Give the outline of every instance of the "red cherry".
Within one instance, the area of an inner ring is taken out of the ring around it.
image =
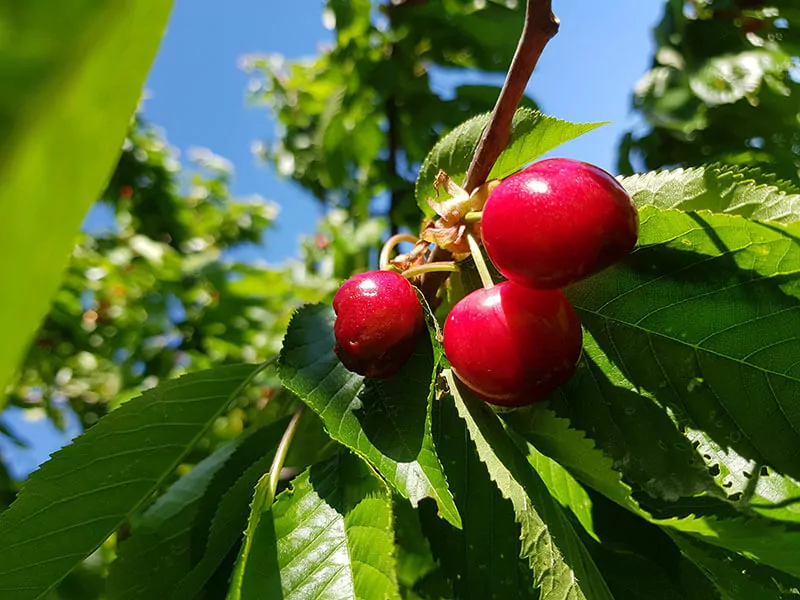
[[[538,290],[507,281],[488,289],[476,290],[457,303],[447,317],[443,332],[445,353],[459,379],[477,395],[492,404],[511,407],[526,405],[542,398],[568,380],[573,373],[581,353],[582,333],[579,320],[572,305],[560,290]]]
[[[342,362],[349,370],[371,378],[387,378],[398,372],[414,351],[418,339],[425,326],[422,310],[416,294],[410,283],[400,274],[390,271],[373,271],[353,276],[340,287],[333,299],[333,308],[337,316],[334,327],[335,341],[334,351]]]
[[[601,270],[622,258],[635,247],[638,234],[638,217],[636,209],[626,191],[610,174],[590,164],[568,159],[551,159],[539,162],[502,182],[490,195],[485,205],[481,224],[483,241],[488,255],[499,271],[509,279],[535,288],[560,288]]]

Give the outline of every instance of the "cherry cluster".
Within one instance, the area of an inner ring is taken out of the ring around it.
[[[638,215],[629,195],[611,175],[593,165],[568,159],[548,159],[535,164],[492,187],[478,220],[468,224],[479,237],[490,260],[506,280],[496,284],[484,274],[484,287],[469,293],[455,304],[444,322],[443,337],[444,351],[456,375],[474,393],[489,403],[509,407],[526,405],[549,394],[572,377],[581,354],[582,332],[578,316],[561,288],[600,271],[627,255],[637,243]],[[426,324],[414,287],[397,271],[383,270],[356,275],[343,284],[334,297],[336,354],[348,369],[368,377],[386,378],[396,374],[409,359]],[[456,225],[462,232],[466,227],[460,219]],[[483,260],[472,253],[478,266]]]

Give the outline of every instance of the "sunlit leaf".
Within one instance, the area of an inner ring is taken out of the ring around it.
[[[296,313],[287,332],[278,369],[284,385],[300,397],[323,421],[328,432],[332,437],[368,460],[397,491],[415,504],[425,497],[435,498],[443,517],[456,526],[460,524],[458,513],[449,491],[431,439],[430,406],[432,399],[432,375],[438,366],[427,337],[420,342],[414,355],[397,375],[387,380],[368,380],[347,370],[334,354],[333,324],[335,315],[329,306],[314,305],[305,307]]]
[[[640,248],[622,264],[568,290],[583,323],[603,351],[633,386],[631,402],[646,408],[649,402],[635,391],[641,389],[652,395],[682,423],[704,431],[712,438],[795,478],[800,477],[800,412],[793,399],[800,397],[800,328],[800,246],[791,232],[777,225],[763,225],[737,217],[707,213],[688,214],[645,207],[641,212]]]
[[[704,515],[702,509],[681,508],[681,517],[657,518],[640,506],[631,488],[623,479],[623,474],[629,470],[624,462],[616,465],[585,433],[571,428],[568,420],[557,418],[549,409],[534,407],[527,410],[505,415],[504,419],[510,426],[543,453],[565,467],[578,479],[636,515],[664,528],[690,534],[705,542],[741,553],[765,564],[796,576],[800,573],[795,558],[800,552],[800,532],[757,517],[731,516],[721,519],[712,514]],[[603,402],[607,397],[595,390],[582,384],[576,387],[568,386],[564,393],[571,400],[580,397],[590,398],[594,403]],[[646,431],[650,423],[644,419],[640,425]]]
[[[674,534],[672,538],[684,554],[702,569],[727,600],[781,600],[787,597],[783,592],[789,587],[784,587],[778,582],[786,577],[762,568],[743,558],[713,547],[701,544],[687,536]],[[787,582],[797,590],[800,580]]]
[[[575,124],[545,115],[535,110],[524,108],[517,110],[513,120],[510,143],[500,156],[491,171],[488,179],[503,178],[519,170],[547,152],[602,125],[598,123]],[[436,198],[436,191],[433,185],[434,179],[439,170],[444,170],[458,183],[462,183],[483,131],[489,121],[489,113],[470,119],[443,137],[429,153],[422,166],[417,180],[415,193],[418,206],[428,216],[434,216],[433,211],[425,198]]]
[[[706,210],[734,214],[761,221],[774,221],[786,224],[800,220],[800,191],[794,186],[759,170],[716,165],[711,166],[649,173],[619,179],[639,208],[650,205],[663,209],[680,209],[686,211]]]
[[[0,204],[4,216],[0,225],[0,281],[6,291],[0,300],[0,325],[5,337],[0,349],[0,386],[7,385],[41,319],[46,315],[87,208],[99,197],[120,151],[130,119],[139,100],[143,84],[158,47],[172,4],[171,0],[145,0],[133,3],[103,0],[99,2],[81,1],[68,3],[4,3],[0,9],[0,113]]]
[[[291,489],[280,494],[272,506],[264,504],[265,496],[257,494],[252,506],[250,524],[247,535],[251,538],[247,554],[241,556],[228,598],[232,600],[271,598],[280,599],[339,598],[399,600],[395,570],[394,535],[392,527],[392,501],[388,489],[360,459],[346,451],[326,461],[317,464],[294,479]]]

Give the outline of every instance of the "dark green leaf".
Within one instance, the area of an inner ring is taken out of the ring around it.
[[[493,167],[488,179],[503,178],[519,170],[547,152],[602,125],[603,123],[576,124],[560,120],[530,109],[523,108],[517,110],[513,120],[511,140]],[[470,119],[443,137],[433,148],[423,163],[417,180],[415,193],[418,206],[428,216],[435,216],[425,198],[436,198],[436,191],[433,186],[434,179],[439,170],[445,170],[458,184],[463,180],[489,117],[488,113]]]
[[[322,420],[331,436],[369,461],[396,490],[415,504],[425,497],[435,498],[443,517],[456,526],[460,526],[460,520],[431,440],[430,407],[432,400],[432,378],[437,366],[428,338],[423,339],[411,359],[395,377],[385,380],[367,380],[347,370],[334,354],[333,324],[335,317],[331,307],[316,305],[304,307],[294,315],[286,336],[279,364],[279,371],[284,385],[300,397]]]
[[[800,582],[794,581],[796,593],[784,595],[782,587],[767,570],[740,556],[729,553],[723,550],[702,544],[685,535],[673,534],[673,538],[683,553],[702,569],[727,600],[783,600],[789,596],[796,597],[800,594]]]
[[[260,368],[252,365],[236,365],[188,375],[162,385],[125,404],[57,453],[29,478],[13,505],[0,516],[0,599],[15,600],[40,597],[94,550],[138,509],[173,471],[187,452]]]
[[[595,442],[585,436],[595,436],[603,442],[597,435],[599,428],[588,434],[570,428],[568,420],[556,418],[549,410],[540,407],[533,408],[504,415],[504,419],[511,427],[545,454],[565,467],[581,481],[635,514],[661,527],[690,534],[706,542],[747,555],[758,561],[790,574],[798,575],[798,567],[794,557],[800,553],[800,532],[757,517],[735,516],[721,519],[712,514],[705,515],[700,507],[690,515],[685,507],[680,517],[656,518],[640,506],[629,487],[615,467],[626,473],[630,470],[626,461],[616,463],[595,446]],[[609,397],[579,382],[570,382],[563,391],[573,407],[577,398],[585,398],[595,403],[605,403]],[[642,420],[640,427],[647,432],[650,425],[649,421]],[[615,402],[612,396],[609,403]]]
[[[434,554],[452,583],[457,598],[482,600],[492,598],[508,598],[521,599],[537,597],[527,562],[520,559],[520,525],[516,522],[514,509],[510,501],[503,497],[478,456],[464,423],[459,417],[453,400],[446,396],[434,406],[434,436],[438,453],[462,519],[462,530],[457,530],[421,505],[420,510],[423,527]]]
[[[395,496],[393,500],[393,518],[397,551],[397,576],[402,592],[404,587],[406,591],[411,589],[425,577],[429,574],[437,570],[438,566],[432,554],[429,541],[425,536],[421,528],[419,510],[414,508],[403,497]]]
[[[130,119],[136,107],[146,75],[157,50],[172,4],[171,0],[148,0],[132,3],[109,0],[82,0],[68,3],[3,3],[0,13],[0,113],[0,206],[4,210],[0,231],[0,281],[6,291],[0,300],[0,325],[5,337],[0,349],[0,386],[6,387],[40,321],[46,314],[87,209],[100,195],[121,148]]]
[[[744,456],[760,460],[787,475],[800,478],[800,411],[792,400],[800,396],[800,302],[800,245],[791,231],[780,226],[758,224],[739,217],[707,213],[687,214],[647,207],[641,211],[640,248],[622,264],[570,289],[569,295],[594,340],[636,390],[645,390],[680,423],[704,431],[719,444],[731,446]],[[650,402],[634,391],[634,400],[644,407]]]
[[[542,480],[506,433],[497,417],[485,403],[476,398],[457,383],[450,369],[445,374],[459,414],[465,421],[480,458],[485,463],[492,478],[503,496],[511,501],[522,532],[522,556],[528,559],[533,572],[535,585],[540,588],[542,600],[573,598],[599,599],[612,597],[598,570],[571,524],[566,513],[550,494]]]
[[[207,539],[203,539],[198,535],[197,528],[205,525],[204,513],[199,512],[197,516],[203,520],[193,526],[192,539],[193,543],[204,542],[198,551],[193,550],[192,555],[203,557],[197,562],[193,561],[193,568],[179,581],[172,596],[176,600],[191,600],[196,597],[232,549],[236,542],[240,540],[248,522],[249,504],[253,496],[253,490],[260,479],[269,469],[277,446],[287,425],[286,421],[279,422],[255,432],[250,439],[242,443],[243,453],[250,456],[249,467],[234,481],[226,472],[223,481],[231,485],[225,492],[213,484],[220,482],[212,481],[208,491],[212,493],[224,492],[216,504],[213,518],[209,524]],[[261,445],[261,453],[249,453]],[[242,461],[243,456],[234,456],[231,460]],[[199,508],[204,509],[203,503],[208,499],[204,497]]]
[[[243,508],[248,505],[253,491],[246,489],[248,484],[240,479],[254,467],[255,481],[252,476],[244,478],[251,483],[251,487],[261,474],[260,470],[271,462],[274,452],[289,422],[289,418],[282,418],[276,422],[240,437],[236,449],[225,463],[224,468],[217,471],[206,488],[198,505],[197,514],[193,522],[190,546],[192,565],[201,561],[209,545],[209,537],[214,529],[214,522],[225,500],[225,496],[238,487],[244,491],[245,497],[241,503]],[[303,443],[298,438],[297,443]],[[243,521],[241,529],[245,528]]]
[[[178,576],[191,570],[190,545],[192,526],[195,520],[203,497],[210,483],[236,449],[236,443],[228,443],[197,465],[168,489],[142,516],[133,522],[131,537],[119,543],[116,560],[111,564],[107,586],[108,596],[113,600],[167,597],[174,587]]]

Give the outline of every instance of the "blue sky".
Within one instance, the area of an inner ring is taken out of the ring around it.
[[[258,193],[283,207],[277,230],[268,237],[266,257],[274,262],[296,252],[299,235],[312,231],[319,216],[319,206],[295,185],[277,179],[269,166],[257,163],[250,150],[252,143],[272,135],[272,123],[266,110],[246,105],[245,96],[248,76],[236,67],[240,56],[252,52],[281,53],[291,59],[316,55],[321,44],[330,42],[333,34],[322,26],[322,3],[303,0],[284,2],[238,0],[220,12],[218,3],[210,0],[177,0],[170,26],[146,86],[152,97],[145,104],[145,116],[166,129],[170,142],[181,150],[184,157],[189,146],[204,146],[232,161],[236,168],[235,191],[242,195]],[[650,63],[652,54],[651,30],[664,9],[662,0],[617,0],[613,2],[555,0],[555,9],[562,21],[561,31],[546,49],[528,89],[546,112],[572,121],[611,121],[615,123],[559,149],[557,153],[588,161],[613,171],[617,140],[630,124],[630,93]],[[437,73],[435,81],[444,93],[469,75],[462,72]]]
[[[210,0],[177,0],[168,30],[146,86],[150,96],[145,105],[145,117],[166,130],[170,143],[179,149],[184,160],[190,147],[206,147],[230,160],[236,167],[235,192],[242,195],[257,193],[280,204],[282,210],[277,229],[269,233],[264,257],[276,262],[296,253],[300,235],[312,232],[321,213],[316,202],[291,182],[279,180],[268,166],[257,163],[251,152],[252,142],[270,137],[273,124],[266,110],[246,105],[247,76],[237,66],[240,56],[254,52],[281,53],[291,59],[312,56],[333,36],[322,24],[322,1],[295,0],[287,2],[247,0],[232,1],[221,11],[219,2]],[[614,122],[558,149],[556,154],[589,161],[614,172],[618,139],[635,122],[630,110],[631,91],[652,60],[651,30],[663,11],[664,0],[617,0],[613,2],[554,0],[554,9],[562,21],[560,32],[548,46],[527,89],[546,113],[572,121],[610,121]],[[66,440],[45,420],[29,424],[16,414],[5,420],[19,437],[33,446],[26,452],[12,446],[0,436],[0,449],[11,461],[14,476],[24,476]],[[441,93],[474,76],[464,72],[437,71],[434,82]],[[489,80],[503,82],[499,76]]]

